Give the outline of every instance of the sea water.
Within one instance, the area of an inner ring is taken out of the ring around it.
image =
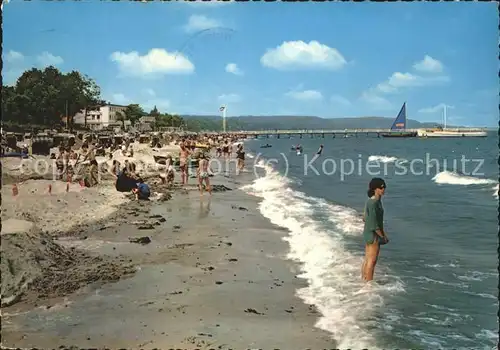
[[[309,286],[296,292],[307,304],[314,304],[322,314],[315,326],[332,333],[340,348],[417,348],[492,349],[498,344],[498,269],[497,251],[498,239],[498,137],[491,133],[487,138],[427,139],[388,139],[365,136],[345,138],[315,137],[250,140],[245,143],[247,168],[255,172],[255,181],[242,189],[261,198],[260,211],[275,224],[288,228],[289,257],[300,264],[303,278],[307,280]],[[364,252],[362,213],[369,181],[374,177],[383,177],[388,185],[383,199],[385,227],[391,242],[382,247],[373,282],[364,284],[359,277]],[[304,147],[303,155],[297,155],[291,147],[299,143]],[[315,156],[320,144],[325,145],[321,156]],[[261,144],[272,143],[272,148],[260,149]]]

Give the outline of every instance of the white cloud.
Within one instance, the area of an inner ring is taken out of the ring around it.
[[[451,105],[447,105],[443,103],[441,103],[437,105],[436,106],[424,108],[419,110],[418,112],[421,113],[432,113],[443,112],[443,111],[445,107],[448,109],[454,109],[455,107]]]
[[[449,76],[443,75],[423,76],[410,73],[395,72],[385,81],[379,84],[374,88],[369,89],[366,94],[370,96],[380,95],[378,94],[397,93],[401,89],[405,88],[420,87],[441,84],[449,82],[450,80]],[[422,61],[415,63],[413,67],[418,71],[427,72],[438,73],[442,71],[443,67],[442,63],[427,55],[426,55]]]
[[[427,55],[426,54],[423,60],[418,62],[413,65],[413,68],[418,71],[432,73],[439,73],[443,71],[443,64],[438,60],[431,57]]]
[[[218,97],[219,102],[226,103],[237,103],[241,101],[243,99],[237,94],[232,93],[228,94],[223,94],[219,96]]]
[[[376,90],[381,93],[393,93],[398,92],[398,90],[402,88],[417,87],[432,85],[449,82],[450,80],[448,76],[442,76],[424,77],[408,73],[395,72],[384,82],[377,85]]]
[[[37,59],[38,63],[45,67],[46,66],[56,66],[61,64],[65,61],[60,56],[56,56],[46,51],[39,55],[38,55],[36,59]]]
[[[311,41],[307,43],[303,41],[285,41],[278,47],[267,50],[260,60],[262,65],[268,67],[280,70],[303,69],[324,69],[337,70],[342,68],[347,62],[340,52],[336,49],[322,44],[317,41]]]
[[[361,101],[362,100],[368,104],[373,108],[379,110],[387,110],[393,108],[393,105],[388,100],[373,93],[369,92],[364,92],[361,97]]]
[[[285,94],[285,96],[290,97],[297,100],[304,101],[318,101],[323,99],[323,96],[321,92],[314,90],[306,90],[302,91],[291,91]]]
[[[162,98],[155,98],[153,97],[157,95],[149,95],[153,98],[149,99],[140,98],[134,99],[127,96],[122,93],[115,93],[111,95],[111,101],[109,102],[122,105],[127,105],[135,103],[139,104],[147,113],[156,106],[161,112],[165,112],[170,106],[170,101],[166,99]],[[150,89],[146,89],[145,92],[155,92]]]
[[[237,75],[242,75],[244,74],[242,70],[234,63],[228,63],[225,68],[225,71],[229,73],[231,73]]]
[[[20,62],[24,60],[24,56],[22,53],[12,50],[11,50],[5,55],[4,60],[8,63],[16,63]]]
[[[209,18],[203,15],[191,15],[188,20],[188,23],[184,26],[184,30],[188,33],[193,33],[198,32],[204,30],[220,27],[222,26],[220,22],[214,19]]]
[[[342,96],[338,95],[332,95],[330,98],[330,100],[332,103],[342,105],[347,106],[351,105],[351,102],[349,100]]]
[[[110,59],[117,64],[120,70],[123,75],[143,77],[151,77],[152,75],[192,73],[195,68],[192,62],[180,53],[176,52],[171,53],[163,49],[155,48],[150,50],[147,54],[140,56],[136,50],[128,53],[120,52],[115,52],[111,54]]]

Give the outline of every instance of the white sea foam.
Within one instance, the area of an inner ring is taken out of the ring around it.
[[[478,178],[459,174],[454,172],[447,171],[443,171],[435,175],[432,179],[435,183],[439,184],[458,185],[465,185],[463,186],[472,185],[480,185],[493,184],[496,182],[495,180]]]
[[[475,271],[469,271],[463,275],[453,274],[456,278],[462,281],[482,281],[486,279],[498,277],[498,273],[485,272]]]
[[[475,296],[486,299],[493,299],[498,300],[498,297],[494,295],[486,293],[478,293],[469,291],[465,291],[464,293]]]
[[[494,192],[493,191],[493,196],[498,199],[499,197],[499,184],[498,184],[492,188]]]
[[[405,161],[404,159],[400,159],[396,157],[386,156],[376,155],[372,155],[368,157],[368,161],[371,162],[389,163],[393,163],[399,161],[399,162],[403,162]]]
[[[384,303],[384,296],[403,291],[403,282],[394,277],[388,277],[387,283],[362,283],[360,276],[360,269],[362,261],[362,249],[360,244],[360,254],[354,255],[344,247],[346,235],[361,235],[362,224],[359,214],[352,209],[329,203],[324,200],[308,196],[289,187],[292,180],[281,175],[263,162],[259,162],[256,166],[265,169],[266,176],[256,179],[251,185],[243,186],[243,190],[263,198],[260,207],[261,213],[273,223],[289,229],[289,234],[285,239],[291,248],[287,257],[300,263],[302,273],[299,277],[306,279],[309,286],[296,292],[306,303],[315,305],[322,315],[316,326],[333,334],[339,348],[375,348],[376,338],[364,325],[365,320],[373,316],[374,312]],[[313,217],[319,214],[328,217],[328,229]],[[380,266],[377,271],[378,276],[384,275],[384,267]]]

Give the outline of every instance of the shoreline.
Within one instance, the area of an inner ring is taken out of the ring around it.
[[[286,258],[289,248],[285,240],[287,230],[274,225],[259,212],[258,206],[262,199],[247,194],[238,189],[253,181],[253,172],[245,174],[224,176],[216,174],[212,183],[233,189],[222,193],[214,193],[210,201],[206,193],[202,201],[196,188],[188,191],[174,190],[170,201],[148,203],[128,202],[117,212],[109,217],[115,223],[91,233],[85,232],[76,237],[55,241],[63,246],[100,255],[123,256],[140,269],[130,277],[99,286],[89,286],[71,295],[55,300],[47,300],[49,305],[29,310],[21,304],[4,309],[4,325],[2,334],[5,345],[28,347],[54,347],[71,344],[86,347],[168,348],[173,347],[187,348],[205,346],[224,348],[270,347],[331,348],[335,345],[330,334],[314,327],[319,315],[313,306],[305,305],[295,292],[306,285],[306,281],[296,276],[299,272],[299,264]],[[133,221],[150,220],[151,216],[162,217],[166,220],[148,230],[138,230]],[[128,237],[149,236],[152,243],[141,245],[128,242]],[[188,179],[192,185],[196,179]],[[117,223],[116,217],[124,217]]]

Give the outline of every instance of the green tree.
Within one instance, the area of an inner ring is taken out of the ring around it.
[[[117,121],[121,121],[122,123],[123,130],[125,130],[125,120],[127,120],[127,118],[124,112],[117,111],[115,115]]]
[[[157,117],[161,115],[158,110],[156,106],[154,106],[154,108],[150,111],[149,116],[157,118],[155,117]]]
[[[132,125],[135,125],[142,116],[147,115],[139,104],[129,104],[126,109],[124,114],[125,114],[127,120],[130,120]]]
[[[173,115],[166,113],[165,114],[161,114],[157,116],[156,117],[156,126],[159,127],[180,127],[184,125],[185,123],[184,119],[178,115]]]
[[[67,124],[71,127],[73,123],[72,116],[84,109],[97,108],[101,102],[100,97],[100,89],[93,80],[76,71],[65,74],[60,72],[57,68],[50,66],[42,70],[33,68],[24,72],[13,87],[3,87],[2,100],[2,115],[4,120],[8,120],[18,124],[30,124],[60,126],[62,116],[68,116]]]
[[[158,126],[157,122],[160,115],[161,115],[156,106],[156,104],[153,109],[150,111],[149,116],[155,118],[155,121],[152,126],[153,128],[154,131]]]

